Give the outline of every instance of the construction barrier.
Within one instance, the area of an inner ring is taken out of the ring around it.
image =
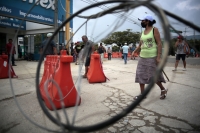
[[[104,53],[104,58],[108,58],[108,53]]]
[[[139,53],[136,52],[135,54],[134,52],[134,56],[137,57],[139,56]]]
[[[127,57],[131,57],[131,53],[129,51]]]
[[[122,58],[122,54],[123,53],[119,52],[119,56],[117,57]]]
[[[120,52],[112,52],[112,58],[122,58],[123,54]],[[132,53],[130,51],[127,56],[130,57],[132,56]],[[107,58],[108,56],[108,54],[106,53],[104,53],[104,58]],[[140,55],[138,53],[134,53],[134,56],[137,57]]]
[[[101,65],[100,55],[96,52],[91,55],[90,66],[87,74],[88,82],[91,83],[97,83],[106,82],[106,77],[103,71],[102,64]]]
[[[71,73],[70,63],[73,62],[73,57],[68,55],[66,55],[66,50],[62,50],[60,56],[54,55],[50,55],[46,57],[46,61],[44,61],[44,71],[43,76],[40,83],[40,91],[43,99],[47,107],[51,110],[53,110],[53,108],[48,98],[51,100],[54,105],[56,109],[58,109],[62,108],[61,104],[61,100],[64,104],[64,107],[68,107],[75,106],[76,104],[76,100],[78,99],[78,103],[77,105],[80,105],[81,101],[81,99],[74,85]],[[59,93],[59,89],[60,88],[60,92],[62,93],[62,97],[60,97]],[[53,80],[56,82],[55,83],[51,81]],[[56,83],[59,87],[58,89],[58,87],[56,85]]]
[[[119,56],[119,52],[113,52],[112,54],[112,58],[118,58]]]
[[[5,55],[4,52],[1,56],[0,54],[0,79],[7,78],[9,78],[9,68],[8,59],[8,55]],[[15,73],[13,68],[11,64],[10,69],[11,78],[17,78],[18,77]]]

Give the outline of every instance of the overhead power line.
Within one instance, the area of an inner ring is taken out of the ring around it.
[[[124,15],[124,14],[120,12],[121,13],[114,13],[112,14],[119,18],[122,18],[120,17],[124,16],[128,19],[125,20],[133,24],[137,23],[135,24],[137,24],[139,23],[135,20],[137,20],[135,16],[135,19],[133,16],[129,15],[130,16]],[[90,0],[80,0],[88,4],[94,4],[100,2],[97,0],[92,0],[94,1]],[[112,7],[110,7],[106,5],[101,5],[97,7],[99,7],[99,8],[105,11],[106,10],[110,9]]]

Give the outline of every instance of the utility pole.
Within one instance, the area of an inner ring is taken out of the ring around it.
[[[68,49],[70,55],[71,53],[71,48],[70,50],[71,44],[69,41],[70,39],[70,27],[69,29],[70,25],[70,22],[69,22],[64,26],[66,27],[65,32],[66,39],[65,37],[66,41],[66,44],[69,44],[67,45],[66,46],[66,49]],[[66,0],[66,11],[67,11],[66,15],[66,19],[70,17],[70,0]]]
[[[54,33],[58,27],[58,0],[55,0],[55,5],[54,18]],[[58,34],[56,34],[54,38],[55,43],[57,44],[58,42]],[[59,51],[59,44],[56,46]]]
[[[187,33],[186,28],[187,28],[189,27],[185,27],[185,35],[184,36],[186,40],[186,31]]]
[[[62,28],[62,48],[64,46],[65,38],[64,34],[64,30],[65,30],[63,26]],[[64,16],[62,14],[62,22],[64,22]]]
[[[86,21],[85,28],[85,34],[87,37],[87,23]]]

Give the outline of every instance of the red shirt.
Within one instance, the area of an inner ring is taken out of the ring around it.
[[[7,43],[6,46],[7,54],[10,54],[10,52],[12,48],[12,43]],[[15,45],[12,52],[12,54],[16,54],[15,47]]]

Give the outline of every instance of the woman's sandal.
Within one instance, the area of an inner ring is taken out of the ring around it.
[[[165,90],[161,90],[161,94],[160,99],[162,100],[166,98],[168,89],[163,89]],[[163,95],[162,92],[165,92]]]

